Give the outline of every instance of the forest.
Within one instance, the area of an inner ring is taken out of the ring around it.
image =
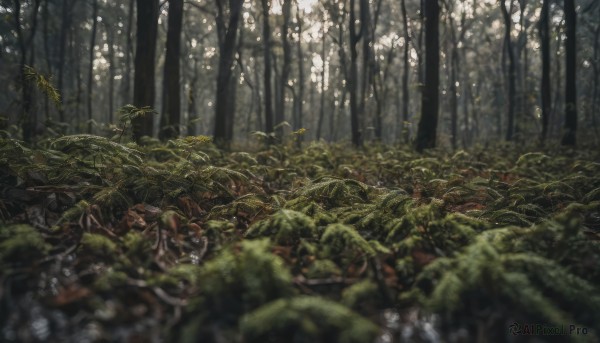
[[[599,0],[0,0],[0,342],[108,342],[321,343],[600,342],[600,13]]]

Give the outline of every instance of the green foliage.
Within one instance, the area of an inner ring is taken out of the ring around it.
[[[34,82],[38,89],[45,94],[48,99],[49,99],[55,104],[56,108],[61,108],[61,98],[60,94],[57,89],[52,83],[52,79],[45,76],[41,74],[34,68],[26,65],[24,68],[24,73],[27,80],[31,82]]]
[[[241,322],[240,328],[246,342],[280,342],[287,341],[313,343],[338,342],[342,343],[365,342],[373,342],[378,332],[377,326],[340,304],[318,297],[302,296],[289,299],[281,299],[270,303],[244,316]]]
[[[39,231],[28,225],[10,225],[10,226],[0,226],[0,260],[4,263],[25,263],[30,259],[36,259],[42,257],[50,250],[50,246],[46,243]]]
[[[84,233],[81,240],[82,248],[91,253],[97,255],[107,258],[116,256],[117,252],[117,245],[112,241],[108,238],[102,235],[98,234]]]
[[[369,187],[363,183],[350,179],[325,178],[314,181],[316,182],[300,190],[299,195],[309,198],[314,199],[318,202],[323,204],[327,207],[334,207],[344,205],[350,205],[367,201]]]
[[[373,256],[376,252],[371,246],[353,227],[337,223],[327,226],[327,227],[321,238],[321,244],[324,248],[323,253],[324,255],[336,260],[352,260],[361,256]]]
[[[234,248],[226,249],[213,259],[204,265],[200,274],[202,297],[202,306],[206,306],[216,313],[219,313],[226,317],[238,315],[249,311],[272,300],[292,294],[291,277],[282,260],[269,251],[270,245],[270,240],[249,240],[242,243],[240,252],[236,252]]]
[[[408,149],[367,144],[361,152],[343,146],[311,142],[302,151],[291,145],[269,145],[256,152],[228,152],[219,150],[204,136],[179,138],[163,143],[148,138],[142,146],[87,134],[46,139],[32,148],[13,138],[0,138],[0,216],[7,224],[0,229],[0,259],[7,272],[2,272],[7,291],[21,286],[51,310],[75,309],[94,319],[97,313],[111,312],[98,323],[105,330],[151,322],[165,332],[181,335],[168,340],[244,342],[286,340],[309,341],[375,341],[374,325],[349,310],[378,319],[382,308],[413,309],[441,314],[433,329],[467,332],[468,339],[475,339],[478,332],[503,325],[507,321],[577,323],[597,329],[598,288],[600,281],[600,167],[598,151],[531,150],[520,147],[491,152],[480,147],[450,155],[438,150],[420,156]],[[133,117],[147,113],[150,109],[124,108],[123,133]],[[0,292],[3,305],[11,294]],[[354,328],[367,323],[370,329]]]
[[[555,252],[546,250],[536,251],[546,243],[539,235],[550,229],[555,234],[566,233],[567,227],[548,224],[531,229],[507,228],[487,231],[479,236],[462,252],[450,258],[439,258],[429,265],[417,279],[416,284],[426,288],[433,281],[434,288],[430,295],[422,298],[424,303],[433,310],[456,314],[466,311],[470,313],[485,312],[487,307],[502,303],[509,306],[504,306],[504,316],[519,316],[525,314],[554,324],[579,322],[596,328],[599,318],[596,310],[600,305],[600,297],[597,289],[593,284],[574,273],[572,269],[561,265],[561,259],[557,260]],[[554,239],[567,239],[559,236]]]
[[[312,219],[305,214],[291,210],[283,209],[277,212],[268,218],[252,225],[246,233],[246,237],[250,238],[259,237],[270,237],[279,244],[289,245],[297,243],[302,238],[314,238],[316,235],[316,226]]]

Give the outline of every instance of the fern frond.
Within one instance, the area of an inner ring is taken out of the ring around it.
[[[279,244],[288,245],[297,243],[302,238],[314,238],[316,235],[316,227],[314,221],[309,217],[299,212],[283,209],[277,212],[268,218],[254,224],[250,227],[245,236],[249,238],[262,237],[271,237]]]
[[[243,317],[240,326],[245,341],[250,343],[271,341],[276,342],[289,341],[291,336],[295,342],[303,343],[316,342],[332,342],[357,343],[374,341],[379,330],[373,323],[340,304],[320,297],[300,296],[289,299],[280,299],[270,303]]]

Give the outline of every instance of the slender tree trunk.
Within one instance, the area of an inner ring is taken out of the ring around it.
[[[547,138],[551,104],[551,92],[550,69],[550,46],[549,23],[549,14],[550,0],[543,0],[543,1],[539,24],[539,31],[541,47],[542,71],[541,88],[541,110],[542,122],[541,143],[543,144]]]
[[[505,0],[501,0],[500,2],[505,24],[505,50],[508,55],[509,60],[508,75],[508,110],[507,114],[508,122],[506,137],[507,142],[514,139],[515,106],[515,74],[516,74],[514,53],[511,38],[511,15],[513,4],[513,0],[510,0],[510,11],[507,9]]]
[[[359,16],[360,18],[360,37],[362,40],[362,68],[361,83],[359,99],[359,117],[362,117],[362,128],[366,127],[367,117],[366,107],[367,97],[367,91],[371,83],[371,47],[372,43],[371,30],[371,20],[369,0],[359,0],[360,8]]]
[[[159,138],[164,141],[170,139],[178,137],[180,133],[181,109],[180,80],[180,66],[181,36],[183,17],[183,0],[169,0],[168,21],[168,27],[164,68],[163,87],[163,108],[161,117]]]
[[[89,56],[88,83],[87,94],[87,104],[88,122],[87,129],[88,133],[92,133],[93,125],[92,127],[93,113],[92,99],[93,93],[93,82],[94,84],[93,74],[95,55],[95,50],[94,50],[96,42],[97,27],[98,21],[98,0],[94,0],[92,4],[92,21],[93,19],[91,38],[90,37]]]
[[[303,128],[303,117],[304,119],[303,108],[305,87],[304,70],[304,59],[302,45],[302,33],[303,35],[302,27],[301,10],[297,1],[297,7],[296,18],[298,31],[297,52],[298,74],[298,93],[297,97],[298,101],[297,109],[298,113],[297,116],[297,120],[295,128],[298,129]],[[300,145],[304,137],[299,135],[298,140],[298,145]]]
[[[321,52],[322,66],[320,75],[321,85],[320,90],[321,92],[320,97],[320,101],[319,114],[317,126],[316,139],[320,141],[322,130],[322,126],[324,121],[325,111],[325,82],[326,54],[326,34],[325,30],[326,20],[324,19],[322,23],[322,42]]]
[[[451,50],[449,56],[450,82],[449,88],[450,96],[451,126],[451,143],[454,150],[458,149],[458,89],[457,84],[459,71],[458,41],[454,21],[451,16],[449,19],[451,40]]]
[[[122,82],[122,103],[123,105],[127,104],[131,102],[131,61],[133,53],[133,41],[132,36],[133,24],[135,8],[135,0],[130,0],[129,5],[126,34],[125,59],[125,64]]]
[[[48,25],[49,17],[49,1],[44,1],[42,19],[43,17],[43,32],[44,50],[44,54],[46,62],[47,73],[52,76],[52,56],[50,47],[49,36],[49,29]],[[49,101],[48,97],[44,97],[44,104],[45,120],[48,121],[50,120],[50,110]]]
[[[261,89],[260,87],[261,83],[260,81],[261,75],[259,70],[258,57],[261,52],[258,48],[253,51],[254,64],[253,69],[256,82],[256,101],[257,107],[256,114],[256,124],[255,126],[257,130],[266,132],[266,124],[263,123],[263,100],[261,96]]]
[[[268,0],[261,0],[263,19],[263,30],[264,60],[264,97],[266,132],[270,133],[274,132],[272,100],[271,74],[272,70],[271,63],[271,53],[270,40],[271,33],[269,21],[270,1]]]
[[[286,120],[285,109],[286,88],[288,87],[288,81],[291,68],[291,49],[289,41],[289,28],[291,13],[292,0],[283,0],[282,9],[283,22],[281,36],[282,36],[283,58],[280,81],[279,99],[276,103],[277,105],[276,114],[276,122],[280,123]],[[283,137],[283,127],[280,127],[277,131],[279,137]]]
[[[40,4],[40,0],[34,0],[32,15],[32,22],[29,37],[25,37],[22,26],[21,13],[22,4],[20,0],[14,0],[13,3],[15,25],[20,53],[20,62],[19,66],[21,94],[22,98],[21,111],[21,128],[24,142],[30,143],[34,140],[36,131],[37,119],[33,106],[32,91],[31,86],[26,75],[26,70],[28,51],[32,45],[35,37],[37,26],[37,17]],[[31,51],[30,63],[32,66],[34,57],[33,51]]]
[[[71,17],[70,13],[72,8],[71,2],[68,0],[62,0],[61,17],[61,25],[59,43],[58,77],[58,85],[57,85],[59,93],[64,97],[64,70],[66,54],[67,38],[68,33],[70,29],[71,23]],[[59,122],[66,122],[65,114],[64,103],[59,109]]]
[[[159,6],[158,0],[137,0],[137,36],[135,60],[134,91],[134,106],[141,107],[147,106],[154,107],[155,97],[155,61],[157,37]],[[142,136],[153,136],[153,125],[154,119],[152,115],[147,115],[132,119],[132,129],[133,139],[138,143],[140,143]]]
[[[422,99],[422,107],[421,118],[419,122],[418,131],[416,141],[416,149],[419,153],[428,148],[434,148],[436,145],[436,138],[438,117],[439,97],[439,60],[440,56],[439,47],[439,7],[438,0],[426,0],[425,8],[425,84],[423,88]]]
[[[219,60],[217,80],[215,115],[215,124],[214,135],[215,141],[221,148],[229,148],[230,138],[228,133],[232,133],[228,129],[234,120],[235,100],[230,98],[230,93],[232,89],[232,83],[236,83],[232,69],[234,62],[237,36],[243,2],[243,0],[231,0],[230,3],[228,23],[227,28],[225,25],[224,8],[222,0],[218,0],[217,5],[218,9],[217,26],[219,41]]]
[[[196,86],[198,78],[198,72],[197,68],[198,62],[197,58],[194,58],[193,67],[193,74],[189,86],[187,100],[188,121],[187,128],[187,135],[191,136],[195,136],[197,133],[196,127],[197,115],[195,95],[196,93]]]
[[[404,44],[403,66],[402,83],[402,116],[403,122],[402,129],[403,139],[406,144],[408,144],[410,138],[409,125],[409,100],[410,102],[409,93],[409,87],[408,83],[409,79],[409,42],[411,41],[408,29],[408,20],[406,11],[405,0],[401,0],[401,6],[403,22]]]
[[[599,87],[600,79],[600,24],[596,26],[594,33],[595,40],[594,38],[594,62],[592,63],[594,71],[592,99],[591,114],[592,123],[596,134],[596,137],[599,138],[597,118],[598,110]]]
[[[350,71],[347,83],[348,91],[350,95],[351,128],[352,136],[352,142],[354,146],[358,147],[362,145],[362,136],[360,128],[359,114],[357,89],[358,83],[358,59],[357,44],[361,37],[362,30],[358,33],[356,29],[355,0],[350,0],[349,19],[350,60],[351,64],[350,67]]]
[[[113,31],[110,26],[111,25],[106,25],[107,40],[108,46],[109,73],[108,90],[108,114],[107,118],[109,123],[113,123],[114,119],[115,106],[114,105],[114,83],[116,72],[115,58],[114,41],[114,35]]]
[[[576,79],[576,13],[574,0],[564,0],[564,5],[566,29],[565,52],[566,52],[565,63],[566,67],[565,116],[565,131],[562,140],[562,145],[570,145],[572,146],[576,144],[577,118],[577,102]]]

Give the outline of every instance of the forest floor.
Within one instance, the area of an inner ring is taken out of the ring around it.
[[[250,152],[226,152],[216,149],[206,137],[189,137],[162,144],[153,142],[141,147],[96,136],[78,135],[43,141],[33,149],[14,139],[0,138],[0,342],[85,342],[108,341],[135,342],[457,342],[600,341],[600,150],[552,148],[540,150],[509,145],[451,153],[435,150],[420,156],[407,148],[372,144],[359,151],[342,145],[308,144],[301,151],[290,145],[276,145]]]

